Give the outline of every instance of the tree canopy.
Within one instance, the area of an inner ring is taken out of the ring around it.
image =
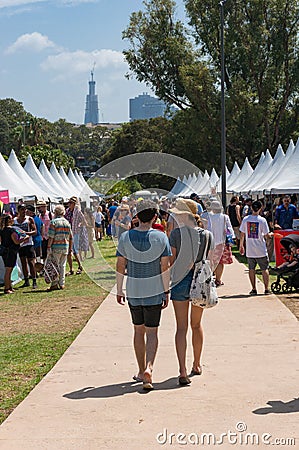
[[[298,131],[299,102],[298,97],[299,83],[298,33],[299,9],[298,0],[228,0],[225,4],[225,73],[227,120],[227,141],[228,161],[241,160],[247,155],[254,164],[262,151],[268,148],[273,152],[279,143],[287,144],[290,138],[296,138]],[[129,49],[123,52],[133,75],[140,81],[146,82],[160,98],[169,103],[177,105],[182,111],[177,122],[181,126],[175,130],[178,138],[174,143],[174,152],[184,150],[182,133],[184,126],[189,150],[183,154],[187,159],[191,149],[192,158],[197,157],[196,163],[209,159],[209,153],[214,146],[213,159],[215,155],[215,148],[220,148],[220,23],[219,2],[208,0],[184,0],[187,24],[176,18],[176,3],[172,0],[144,0],[144,10],[133,13],[127,28],[123,33],[123,38],[129,42]],[[199,133],[195,138],[193,148],[189,136]],[[178,151],[178,140],[183,144]]]
[[[84,125],[77,125],[67,122],[64,118],[52,123],[43,118],[35,117],[24,109],[22,103],[10,98],[5,99],[0,99],[0,152],[7,156],[13,148],[22,163],[30,152],[36,164],[40,163],[43,158],[47,164],[53,162],[58,166],[63,165],[66,169],[80,163],[97,169],[100,165],[100,161],[102,156],[107,150],[110,144],[110,138],[111,134],[106,127],[98,126],[92,128],[88,128]]]

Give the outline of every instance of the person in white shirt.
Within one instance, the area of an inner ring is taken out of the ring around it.
[[[207,214],[207,229],[213,233],[215,249],[210,252],[210,257],[215,275],[215,281],[216,287],[223,285],[222,277],[224,269],[224,265],[233,263],[233,257],[230,243],[226,242],[226,238],[229,233],[232,239],[236,237],[228,215],[222,213],[222,207],[219,201],[212,201],[210,206],[211,212]]]
[[[240,228],[241,235],[240,240],[240,254],[245,255],[244,244],[244,239],[246,239],[246,256],[248,261],[249,271],[249,276],[252,287],[252,289],[249,294],[252,295],[257,295],[256,282],[256,274],[255,270],[257,263],[261,269],[265,289],[264,294],[266,295],[270,294],[269,287],[269,270],[268,272],[269,261],[265,238],[270,236],[269,228],[266,219],[260,216],[259,214],[262,208],[262,203],[258,200],[252,203],[252,214],[245,217],[242,222]]]

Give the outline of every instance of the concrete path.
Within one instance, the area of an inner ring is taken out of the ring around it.
[[[137,449],[214,448],[269,448],[269,444],[275,447],[279,438],[281,448],[299,448],[299,332],[299,322],[274,295],[268,296],[248,297],[250,288],[245,266],[236,262],[230,266],[225,266],[224,285],[218,291],[222,299],[219,306],[204,313],[205,344],[203,358],[203,376],[192,378],[192,385],[180,388],[177,383],[178,372],[174,344],[175,323],[172,305],[164,311],[160,331],[160,345],[154,371],[155,391],[143,393],[140,384],[132,383],[132,375],[137,371],[132,346],[132,330],[128,308],[117,305],[113,296],[109,295],[59,362],[0,427],[0,448],[6,450],[58,450]],[[189,342],[188,365],[192,363],[191,347]],[[258,290],[263,293],[263,286],[259,282]],[[297,439],[295,443],[287,442],[289,438]]]

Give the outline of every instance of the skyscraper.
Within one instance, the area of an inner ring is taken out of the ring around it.
[[[161,100],[155,97],[150,96],[148,93],[144,93],[139,96],[129,100],[129,111],[130,121],[141,119],[148,119],[157,117],[164,116],[167,107],[165,103]]]
[[[94,68],[91,72],[91,81],[89,81],[89,94],[87,94],[86,99],[86,106],[85,113],[84,124],[86,124],[90,123],[95,125],[99,123],[98,114],[99,111],[98,106],[98,97],[95,93],[95,87],[96,83],[93,79],[94,73]]]

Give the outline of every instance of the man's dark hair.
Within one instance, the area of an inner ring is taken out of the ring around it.
[[[146,223],[151,221],[158,212],[158,208],[155,202],[154,202],[150,200],[143,200],[139,202],[138,202],[136,207],[137,211],[137,216],[139,220],[143,223]]]
[[[252,205],[252,210],[255,212],[259,211],[262,207],[262,202],[258,200],[257,200],[253,202]]]

